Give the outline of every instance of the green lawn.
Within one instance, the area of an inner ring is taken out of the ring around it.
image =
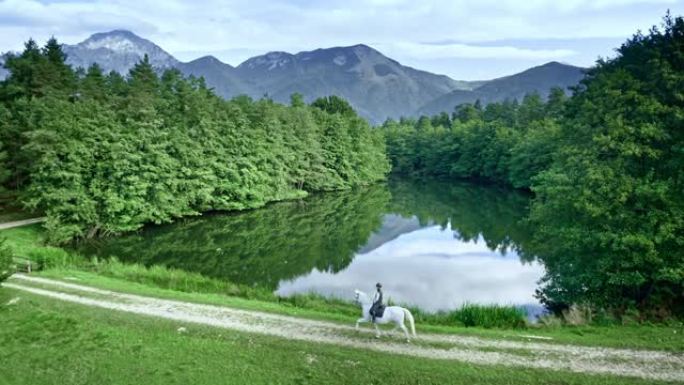
[[[27,384],[35,385],[48,384],[262,384],[465,384],[469,385],[524,384],[654,384],[658,382],[623,378],[517,368],[473,365],[447,361],[420,359],[333,346],[292,341],[271,337],[239,333],[227,330],[175,322],[80,306],[44,298],[5,288],[0,290],[0,385]],[[15,305],[5,305],[9,300],[16,297],[22,298]],[[187,333],[178,333],[177,328],[182,325],[188,328]]]
[[[7,245],[11,247],[15,255],[22,257],[27,257],[29,253],[37,248],[46,247],[42,245],[43,241],[43,232],[41,224],[35,224],[33,225],[25,226],[2,230],[0,230],[0,237],[5,239]]]

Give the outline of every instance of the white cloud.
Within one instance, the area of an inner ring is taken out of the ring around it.
[[[93,33],[119,28],[128,29],[157,43],[172,54],[192,51],[212,54],[232,64],[238,64],[241,52],[264,52],[272,50],[298,51],[324,47],[364,43],[381,48],[403,44],[410,53],[403,53],[398,49],[392,51],[394,58],[402,62],[419,55],[429,71],[430,60],[449,58],[497,58],[501,55],[509,60],[544,60],[566,58],[571,61],[572,53],[567,50],[550,48],[536,49],[508,46],[482,48],[476,42],[509,39],[615,37],[627,38],[638,29],[644,30],[658,23],[668,7],[675,13],[684,13],[684,0],[525,0],[450,0],[428,1],[390,0],[334,0],[326,1],[304,0],[229,0],[188,1],[168,0],[161,3],[155,0],[58,0],[0,0],[0,51],[20,49],[24,41],[31,36],[42,42],[53,34],[66,43],[77,43]],[[420,41],[456,40],[462,44],[439,48],[422,47]],[[591,56],[609,53],[597,52]]]
[[[389,45],[388,48],[393,52],[401,52],[405,55],[417,58],[424,57],[438,58],[503,59],[528,59],[551,60],[557,60],[569,57],[575,55],[575,51],[567,49],[535,49],[519,48],[511,46],[481,46],[457,43],[435,45],[431,44],[410,43],[398,43]]]

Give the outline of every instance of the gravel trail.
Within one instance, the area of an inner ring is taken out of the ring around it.
[[[16,221],[1,223],[0,224],[0,230],[9,229],[11,228],[25,226],[33,224],[38,223],[44,222],[46,219],[46,217],[42,217],[38,218],[34,218]]]
[[[90,306],[177,321],[189,329],[193,323],[296,340],[337,345],[403,355],[484,365],[495,365],[569,371],[582,373],[611,375],[670,381],[684,381],[684,354],[655,351],[576,346],[547,343],[488,339],[453,335],[421,334],[418,324],[418,337],[410,343],[403,341],[398,334],[385,334],[379,341],[372,337],[371,331],[367,326],[358,332],[351,326],[274,314],[121,293],[55,280],[17,274],[2,286],[64,301]]]

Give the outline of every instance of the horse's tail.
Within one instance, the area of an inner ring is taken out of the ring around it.
[[[411,330],[413,336],[416,337],[415,324],[414,319],[411,313],[408,309],[404,308],[403,309],[405,315],[409,322]]]

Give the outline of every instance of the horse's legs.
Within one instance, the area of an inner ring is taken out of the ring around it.
[[[409,334],[407,329],[405,325],[402,323],[398,325],[400,326],[400,327],[403,331],[405,335],[407,342],[410,342]]]
[[[356,322],[356,326],[355,327],[358,331],[359,327],[359,324],[363,322],[367,322],[365,317],[361,317],[363,318],[359,318]]]
[[[380,335],[381,333],[377,323],[374,323],[375,328],[376,332],[376,338],[380,338]]]

